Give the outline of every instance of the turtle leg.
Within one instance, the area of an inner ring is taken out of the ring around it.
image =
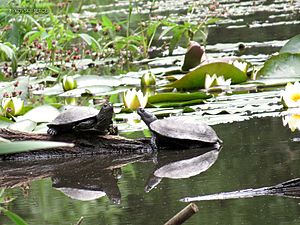
[[[111,123],[108,129],[109,134],[112,135],[118,135],[118,127],[113,125],[112,123]]]
[[[58,135],[56,134],[58,133],[56,129],[53,128],[49,128],[47,131],[48,134],[52,136]]]
[[[95,124],[95,120],[88,120],[81,122],[74,126],[73,127],[74,130],[77,131],[88,130],[93,128]]]

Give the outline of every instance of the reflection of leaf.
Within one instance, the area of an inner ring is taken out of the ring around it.
[[[148,98],[148,102],[150,103],[169,102],[184,101],[188,101],[198,99],[206,99],[211,97],[211,95],[209,95],[203,92],[187,93],[175,93],[169,92],[171,93],[162,93],[151,96]]]
[[[198,68],[188,73],[183,77],[181,79],[167,85],[175,88],[184,89],[191,89],[202,88],[204,87],[205,79],[206,74],[211,74],[209,75],[215,74],[218,76],[224,76],[225,79],[231,79],[231,82],[234,84],[243,82],[247,80],[247,76],[240,70],[234,66],[233,65],[221,62],[215,62],[217,63],[212,63],[201,66]]]
[[[298,35],[297,35],[292,38],[281,48],[280,53],[300,53],[300,34]]]
[[[74,144],[61,142],[45,141],[15,141],[17,142],[1,143],[0,144],[0,155],[3,154],[10,154],[24,152],[37,150],[53,148],[64,147],[74,147]]]
[[[300,77],[300,54],[283,53],[272,57],[266,61],[264,65],[261,69],[257,74],[257,76],[262,76],[266,77],[279,78],[296,77]]]

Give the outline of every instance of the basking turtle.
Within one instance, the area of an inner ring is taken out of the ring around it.
[[[47,133],[51,135],[58,135],[56,134],[72,131],[80,132],[83,131],[95,131],[101,134],[106,134],[112,126],[113,106],[110,104],[105,103],[102,107],[100,111],[96,109],[90,107],[80,106],[71,108],[59,114],[51,123],[47,125],[49,128]]]
[[[223,143],[218,137],[215,131],[209,126],[205,122],[191,120],[187,118],[177,117],[172,117],[161,119],[160,120],[154,115],[148,112],[141,108],[136,111],[152,132],[152,145],[156,148],[169,148],[167,149],[189,148],[198,146],[218,144]]]

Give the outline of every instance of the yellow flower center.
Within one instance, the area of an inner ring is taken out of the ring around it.
[[[298,119],[296,120],[300,119],[300,114],[293,114],[292,117],[294,119]]]
[[[291,99],[296,102],[300,100],[300,93],[295,93],[291,95]]]

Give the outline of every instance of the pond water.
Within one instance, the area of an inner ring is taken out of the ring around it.
[[[0,162],[0,187],[15,187],[5,191],[16,199],[8,205],[10,210],[19,215],[30,224],[74,224],[83,216],[83,224],[162,224],[187,205],[179,201],[182,197],[203,195],[252,188],[271,186],[300,176],[300,145],[293,138],[300,137],[299,132],[292,132],[283,125],[281,117],[253,118],[245,121],[215,125],[214,127],[224,144],[221,150],[202,150],[166,151],[157,153],[95,156],[80,159],[76,158],[11,162]],[[220,5],[230,16],[222,21],[219,26],[210,26],[207,42],[207,52],[212,55],[224,56],[235,55],[240,43],[245,43],[246,49],[242,56],[254,64],[260,64],[272,53],[276,52],[290,38],[300,32],[300,12],[290,7],[290,1],[266,1],[260,6],[260,0],[255,7],[254,1],[220,1]],[[200,211],[189,219],[185,224],[225,225],[280,224],[300,224],[300,199],[270,196],[254,198],[197,202]],[[173,176],[184,177],[180,179],[164,178],[155,182],[153,172],[166,165],[189,159],[181,171],[172,171]],[[121,17],[126,17],[122,9],[128,7],[127,1],[108,1],[103,7],[103,11],[117,9]],[[177,13],[181,15],[187,12],[188,1],[176,1],[182,9],[172,8],[170,1],[163,1],[170,4],[170,8],[164,10],[164,14]],[[4,216],[0,216],[0,224],[14,224]]]
[[[213,126],[224,142],[224,146],[220,151],[212,150],[205,153],[204,150],[166,151],[151,155],[139,155],[103,156],[80,159],[63,159],[47,161],[40,160],[33,162],[16,162],[13,166],[8,162],[1,162],[1,184],[16,184],[20,181],[28,180],[28,187],[16,188],[9,191],[16,199],[10,204],[10,208],[25,219],[30,224],[74,224],[83,215],[83,224],[163,224],[184,207],[186,203],[179,202],[179,199],[188,196],[194,196],[274,185],[287,180],[298,177],[300,173],[300,152],[299,143],[292,140],[299,136],[298,132],[293,133],[282,124],[282,117],[267,117],[246,121]],[[298,199],[270,196],[265,196],[246,199],[239,199],[196,202],[200,211],[184,224],[204,224],[208,225],[225,224],[300,224],[300,203]],[[193,177],[180,179],[164,178],[148,193],[144,190],[153,175],[154,171],[163,167],[169,172],[169,177]],[[166,169],[166,165],[193,158],[181,171]],[[0,217],[0,224],[13,224],[4,217]],[[100,191],[105,191],[108,196],[102,196]],[[94,190],[92,196],[90,190]]]

